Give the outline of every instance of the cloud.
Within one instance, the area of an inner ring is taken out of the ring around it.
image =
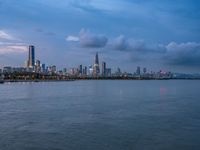
[[[199,66],[200,64],[200,43],[192,42],[182,43],[178,44],[175,42],[170,42],[166,47],[167,51],[164,57],[164,58],[166,62],[167,63],[171,65],[194,66]]]
[[[66,41],[73,42],[78,42],[79,41],[79,37],[73,36],[69,35],[71,36],[67,36],[66,39]]]
[[[161,53],[165,52],[165,48],[163,48],[163,45],[159,44],[152,44],[150,45],[146,44],[144,40],[138,40],[130,38],[126,38],[125,36],[121,35],[112,40],[111,41],[109,44],[112,48],[112,49],[120,51],[132,52],[145,53]]]
[[[83,29],[82,29],[79,34],[80,35],[76,36],[70,35],[66,37],[66,41],[71,42],[79,42],[80,46],[84,48],[100,48],[105,47],[108,41],[108,38],[106,36],[102,35],[94,34],[87,30]]]
[[[91,32],[87,31],[84,29],[83,28],[80,32],[79,36],[80,44],[82,47],[91,48],[99,48],[104,47],[107,43],[108,40],[106,36],[102,35],[100,35],[92,34]]]
[[[200,66],[200,43],[192,42],[181,43],[179,44],[175,42],[169,42],[171,43],[165,45],[163,44],[155,44],[143,46],[136,46],[137,48],[135,49],[133,48],[134,46],[130,46],[132,51],[130,51],[131,61],[134,62],[142,62],[146,61],[151,62],[155,62],[157,61],[158,63],[173,66],[188,66],[193,67]],[[136,44],[138,43],[134,44],[132,45],[138,45]],[[137,50],[140,48],[141,48],[141,50]]]
[[[129,44],[126,38],[122,35],[120,35],[120,36],[114,39],[111,44],[114,49],[117,50],[124,51],[122,50],[127,50],[129,48]]]
[[[17,44],[14,44],[10,45],[0,45],[0,54],[6,54],[21,53],[25,53],[29,50],[28,49],[26,45]]]
[[[120,51],[130,52],[133,51],[131,52],[135,51],[139,51],[143,50],[143,51],[147,49],[146,46],[145,42],[142,40],[138,40],[127,38],[123,35],[121,35],[117,37],[112,39],[109,39],[109,42],[107,44],[108,47],[113,50]]]
[[[103,35],[97,35],[90,32],[86,30],[82,29],[79,34],[79,36],[71,36],[71,35],[66,38],[67,41],[79,42],[79,43],[83,48],[87,47],[88,48],[103,48],[104,52],[107,51],[115,52],[113,51],[119,51],[121,55],[125,55],[128,56],[129,54],[129,58],[127,57],[131,62],[154,62],[162,64],[182,66],[195,66],[200,65],[200,43],[192,42],[181,43],[179,44],[175,42],[171,42],[167,44],[153,43],[147,43],[143,40],[139,40],[132,38],[128,38],[123,35],[121,35],[112,39],[107,37]]]
[[[4,31],[0,30],[0,39],[7,40],[13,40],[14,38],[10,35]]]

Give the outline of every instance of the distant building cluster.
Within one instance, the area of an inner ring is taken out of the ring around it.
[[[136,69],[135,73],[132,73],[122,72],[120,68],[118,67],[116,71],[112,73],[112,69],[107,67],[107,64],[104,60],[100,65],[98,53],[96,53],[94,58],[94,62],[92,65],[88,66],[83,66],[81,63],[78,67],[72,68],[63,68],[62,70],[58,70],[56,66],[57,65],[53,65],[47,66],[39,60],[35,59],[35,46],[31,45],[30,44],[28,54],[28,58],[25,64],[25,67],[16,67],[6,66],[2,69],[0,69],[0,73],[8,74],[11,73],[31,73],[31,72],[35,73],[51,75],[62,75],[72,77],[134,77],[141,78],[139,77],[148,78],[161,78],[172,77],[172,73],[170,72],[158,71],[160,72],[149,72],[148,73],[147,68],[141,68],[139,65]]]

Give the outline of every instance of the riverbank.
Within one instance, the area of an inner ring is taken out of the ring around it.
[[[92,78],[88,77],[86,78],[77,78],[61,79],[31,79],[27,80],[23,79],[7,79],[3,80],[2,84],[3,83],[14,82],[66,82],[80,80],[200,80],[200,78],[129,78],[131,77],[127,78],[129,77],[125,78],[111,78],[113,77],[108,78],[104,78],[100,77],[98,78],[90,77]]]

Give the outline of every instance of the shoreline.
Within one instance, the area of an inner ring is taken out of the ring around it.
[[[68,82],[73,81],[84,80],[82,81],[87,80],[108,80],[106,81],[111,80],[141,80],[139,81],[144,80],[200,80],[200,78],[154,78],[148,79],[144,78],[146,79],[140,78],[117,78],[119,79],[113,78],[74,78],[72,79],[45,79],[47,80],[39,79],[28,80],[20,79],[7,79],[3,80],[3,83],[9,83],[24,82],[28,82],[26,83],[31,82]]]

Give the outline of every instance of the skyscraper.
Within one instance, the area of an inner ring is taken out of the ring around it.
[[[99,62],[98,53],[96,53],[95,58],[95,62],[93,68],[93,74],[94,76],[98,76],[100,72]]]
[[[81,65],[79,65],[79,75],[82,75],[83,71],[83,66]]]
[[[140,72],[140,67],[138,66],[136,70],[136,74],[139,75],[140,75],[141,71]]]
[[[40,72],[41,70],[40,60],[36,60],[35,66],[35,70],[36,72]]]
[[[102,76],[105,77],[106,75],[106,62],[102,62]]]
[[[34,68],[35,62],[35,47],[32,45],[29,46],[29,51],[28,62],[28,66],[26,67],[33,68]]]
[[[143,68],[143,74],[146,74],[147,73],[147,69],[145,68]]]
[[[46,69],[45,64],[42,64],[41,67],[43,73],[47,72],[46,71]]]
[[[86,65],[83,69],[83,75],[87,75],[87,67]]]

